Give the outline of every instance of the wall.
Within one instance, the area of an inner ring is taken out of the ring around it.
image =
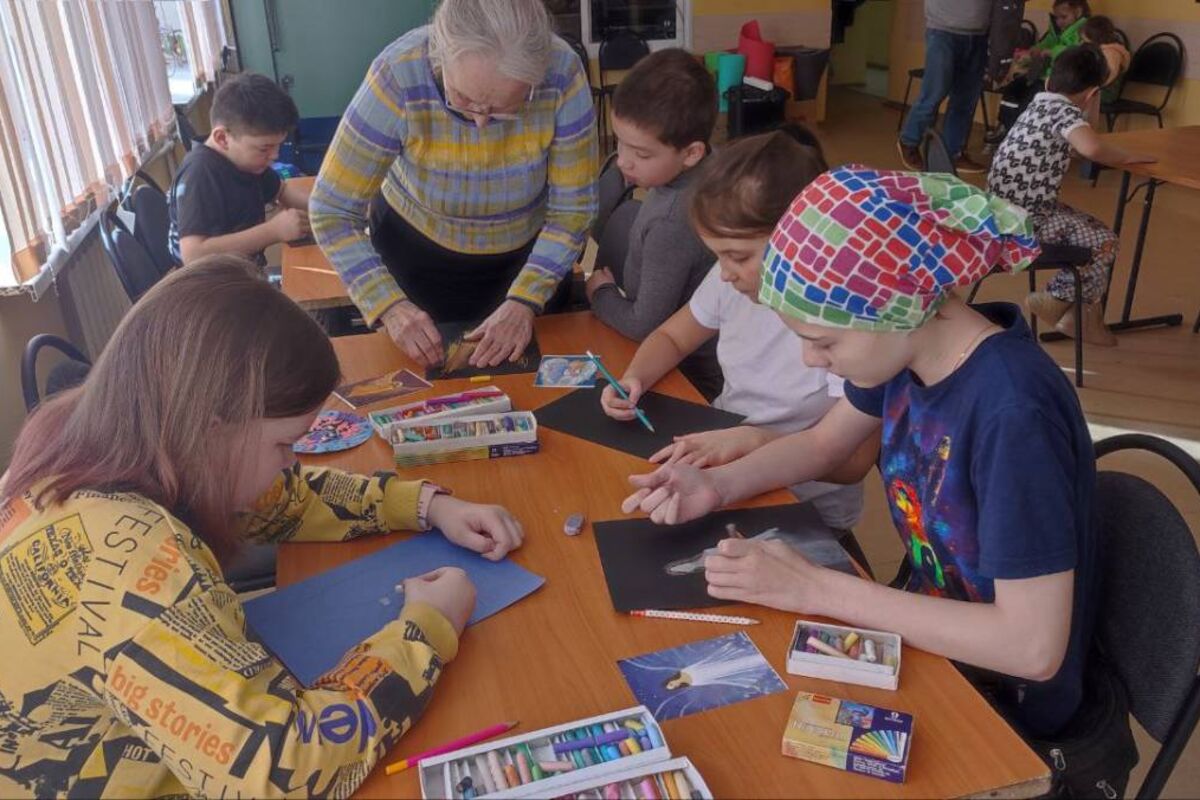
[[[764,38],[780,45],[803,45],[813,47],[828,48],[830,39],[831,6],[828,0],[693,0],[692,41],[695,52],[734,48],[737,44],[738,31],[745,22],[756,18],[760,22]]]
[[[1200,3],[1190,0],[1091,0],[1092,13],[1109,15],[1116,25],[1126,31],[1134,47],[1154,33],[1169,31],[1181,37],[1185,48],[1184,74],[1174,91],[1164,115],[1164,123],[1167,127],[1200,124]],[[889,80],[889,99],[902,100],[909,69],[922,66],[924,55],[923,0],[894,0],[896,7],[891,36],[892,56]],[[1029,0],[1025,13],[1043,33],[1047,28],[1051,0]],[[1161,89],[1134,86],[1127,96],[1155,101],[1161,97]],[[1118,129],[1155,126],[1153,118],[1124,117],[1118,124]]]
[[[433,0],[265,0],[276,4],[280,50],[276,55],[279,77],[290,75],[294,78],[292,93],[303,117],[340,117],[363,78],[370,63],[386,45],[407,31],[428,22],[434,4]],[[231,0],[242,65],[245,69],[273,76],[263,0]]]
[[[890,56],[890,31],[894,0],[869,0],[856,10],[853,25],[846,30],[845,41],[832,47],[830,83],[834,85],[863,84],[866,80],[866,71],[868,64],[888,65]]]

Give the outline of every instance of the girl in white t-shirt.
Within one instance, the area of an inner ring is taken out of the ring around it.
[[[842,380],[824,369],[803,367],[802,343],[771,310],[757,303],[763,252],[773,228],[799,191],[827,168],[818,143],[810,132],[795,125],[780,130],[739,140],[711,156],[696,184],[691,203],[691,220],[705,244],[719,259],[687,304],[645,339],[620,381],[631,397],[623,401],[610,386],[602,392],[604,412],[618,420],[633,420],[633,409],[642,394],[705,342],[718,335],[717,355],[726,383],[714,406],[747,416],[743,426],[685,435],[650,458],[657,463],[683,462],[706,468],[732,462],[778,437],[814,426],[842,394]],[[825,482],[809,482],[791,488],[800,501],[812,501],[827,525],[846,531],[857,522],[862,510],[862,479],[877,457],[877,435]]]

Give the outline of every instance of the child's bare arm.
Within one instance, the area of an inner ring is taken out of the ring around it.
[[[1080,125],[1065,135],[1073,148],[1081,157],[1107,165],[1118,166],[1126,164],[1151,163],[1157,160],[1154,156],[1131,152],[1103,140],[1090,125]]]

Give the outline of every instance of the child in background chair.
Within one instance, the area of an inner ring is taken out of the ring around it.
[[[1102,88],[1102,99],[1106,101],[1112,99],[1110,95],[1115,95],[1117,82],[1129,67],[1131,60],[1131,54],[1122,42],[1110,17],[1100,15],[1089,17],[1080,30],[1082,42],[1097,45],[1104,56],[1108,68],[1107,79]]]
[[[1104,324],[1102,302],[1120,242],[1103,221],[1060,202],[1059,191],[1070,165],[1072,148],[1083,158],[1111,164],[1150,162],[1152,158],[1129,153],[1102,141],[1086,119],[1086,110],[1098,103],[1098,94],[1109,73],[1104,56],[1095,45],[1081,45],[1064,50],[1056,60],[1045,91],[1038,94],[997,149],[988,178],[989,191],[1029,211],[1040,242],[1091,248],[1092,260],[1080,270],[1084,296],[1082,335],[1088,343],[1113,347],[1117,340]],[[1074,335],[1074,279],[1068,270],[1062,270],[1051,280],[1045,291],[1032,293],[1026,301],[1030,311],[1065,335]]]

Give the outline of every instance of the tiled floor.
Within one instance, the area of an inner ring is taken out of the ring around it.
[[[1123,334],[1117,349],[1085,348],[1085,387],[1079,393],[1096,439],[1127,430],[1167,435],[1200,458],[1200,335],[1191,334],[1190,326],[1200,306],[1200,239],[1186,232],[1200,229],[1200,193],[1168,186],[1159,188],[1139,281],[1135,314],[1152,314],[1183,311],[1186,323],[1183,327]],[[896,110],[883,105],[878,99],[861,93],[836,90],[830,93],[828,120],[818,128],[832,163],[855,161],[900,168],[895,148]],[[897,568],[903,552],[886,509],[882,487],[877,471],[868,478],[867,509],[856,532],[878,577],[886,580]],[[1200,499],[1176,471],[1150,457],[1113,457],[1104,466],[1132,471],[1159,485],[1178,504],[1195,533],[1200,531]],[[1095,189],[1073,174],[1063,191],[1066,202],[1111,221],[1119,177],[1106,171]],[[1200,797],[1200,733],[1181,758],[1164,797]],[[1114,297],[1121,300],[1141,208],[1137,202],[1128,208],[1120,258],[1114,281]],[[992,277],[981,291],[978,300],[1020,300],[1026,292],[1025,278]],[[1068,343],[1047,345],[1049,351],[1065,369],[1073,369],[1073,351]],[[1142,773],[1157,749],[1146,736],[1139,736],[1143,762],[1130,785],[1138,787]]]

